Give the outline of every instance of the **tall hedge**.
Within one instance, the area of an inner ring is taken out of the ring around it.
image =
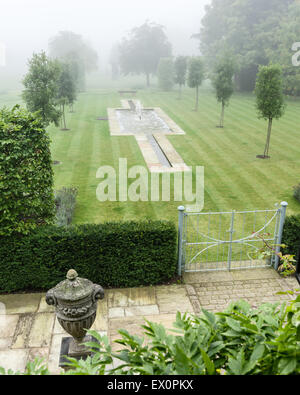
[[[32,229],[42,224],[52,223],[55,213],[53,186],[53,174],[51,161],[50,140],[39,117],[16,105],[12,110],[0,109],[0,235],[6,236],[15,233],[27,233]]]
[[[300,215],[291,215],[293,216],[288,216],[285,221],[285,222],[282,239],[282,243],[286,245],[286,248],[281,251],[285,254],[288,254],[295,255],[296,259],[300,258],[299,256],[300,242]]]
[[[166,221],[145,221],[140,222],[131,222],[81,225],[67,227],[47,226],[35,229],[27,235],[10,237],[0,237],[0,292],[48,290],[64,279],[68,270],[72,268],[76,270],[80,276],[88,279],[105,287],[132,287],[159,284],[172,279],[176,272],[177,234],[176,228],[173,223]]]

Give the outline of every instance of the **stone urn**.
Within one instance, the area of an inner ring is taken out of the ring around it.
[[[66,279],[53,288],[48,291],[46,295],[46,304],[55,306],[56,310],[56,315],[60,324],[66,332],[73,337],[68,339],[68,346],[64,348],[67,356],[78,358],[87,356],[89,354],[86,348],[82,343],[90,340],[86,335],[87,330],[91,328],[96,318],[97,306],[97,301],[104,298],[104,289],[99,285],[97,285],[86,279],[80,278],[75,270],[72,269],[68,271]]]

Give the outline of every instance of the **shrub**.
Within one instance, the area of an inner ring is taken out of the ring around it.
[[[177,233],[175,224],[165,221],[144,221],[142,222],[132,222],[93,224],[64,227],[50,226],[38,228],[26,236],[4,237],[0,238],[0,292],[6,292],[31,290],[48,290],[64,279],[67,271],[73,267],[80,276],[88,279],[105,287],[132,287],[157,284],[165,282],[173,278],[176,271]]]
[[[121,351],[114,352],[108,338],[93,331],[88,331],[98,342],[85,343],[95,353],[85,361],[70,358],[69,366],[70,370],[62,374],[75,375],[180,375],[184,376],[193,375],[300,375],[300,361],[299,356],[300,338],[299,334],[300,322],[300,295],[287,304],[263,304],[256,309],[252,309],[248,303],[242,300],[233,303],[224,311],[220,313],[214,313],[203,310],[201,315],[191,315],[177,313],[175,325],[177,335],[168,333],[163,325],[146,321],[143,327],[146,339],[130,334],[125,330],[119,329],[120,338],[114,341],[122,346]],[[25,374],[49,374],[47,367],[38,360],[27,365]],[[111,368],[114,357],[117,367]],[[7,373],[0,367],[0,374]]]
[[[283,252],[285,254],[295,255],[296,259],[298,258],[298,257],[300,245],[300,215],[294,215],[286,218],[283,233],[282,240],[282,244],[283,244],[287,245]]]
[[[56,212],[56,224],[59,226],[66,226],[70,225],[72,221],[76,203],[76,199],[78,191],[77,188],[73,187],[67,188],[65,187],[60,190],[55,192],[55,202],[57,211]]]
[[[0,235],[6,236],[15,233],[26,233],[40,225],[52,223],[55,215],[55,209],[53,191],[53,175],[50,148],[50,140],[43,126],[41,119],[16,105],[12,110],[4,109],[0,110]]]
[[[298,185],[294,186],[294,191],[293,195],[296,200],[300,202],[300,182]]]

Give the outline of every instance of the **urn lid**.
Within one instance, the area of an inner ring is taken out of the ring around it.
[[[87,297],[93,293],[94,289],[94,284],[90,280],[86,279],[80,278],[75,270],[71,269],[68,272],[65,280],[61,282],[53,289],[53,293],[55,297],[59,300],[70,301],[74,301],[83,299]]]

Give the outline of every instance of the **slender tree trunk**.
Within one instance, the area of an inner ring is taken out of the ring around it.
[[[179,88],[179,95],[178,99],[181,99],[182,95],[182,86],[180,83]]]
[[[60,119],[60,124],[61,130],[63,128],[63,124],[62,113],[62,105],[60,105],[61,116]]]
[[[268,129],[267,137],[264,153],[265,158],[267,155],[268,157],[269,151],[270,139],[271,135],[272,125],[272,118],[269,118]]]
[[[66,125],[65,112],[65,104],[62,105],[63,120],[64,129],[67,129]]]
[[[199,103],[199,88],[197,85],[196,90],[196,102],[195,111],[198,111]]]
[[[147,83],[147,87],[151,86],[150,85],[150,75],[147,71],[146,75]]]
[[[220,120],[220,128],[223,128],[224,126],[224,120],[225,104],[223,100],[222,103],[222,108]]]

